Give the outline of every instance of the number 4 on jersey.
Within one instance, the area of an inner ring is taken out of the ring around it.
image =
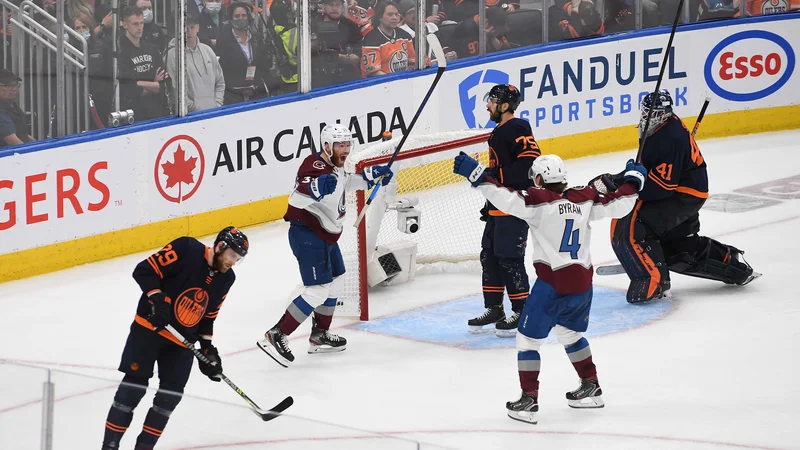
[[[566,223],[564,232],[559,250],[561,252],[566,252],[570,253],[571,259],[578,259],[578,252],[580,248],[579,239],[579,230],[574,230],[573,232],[574,219],[566,219]]]

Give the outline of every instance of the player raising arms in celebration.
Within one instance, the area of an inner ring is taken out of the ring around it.
[[[700,227],[699,212],[708,196],[708,177],[706,163],[696,143],[683,123],[673,112],[673,101],[668,91],[664,90],[655,95],[649,93],[641,102],[640,137],[644,138],[644,127],[649,110],[653,109],[641,158],[649,180],[632,213],[621,220],[612,222],[612,247],[631,281],[627,293],[627,300],[632,303],[663,297],[670,288],[670,270],[685,275],[721,281],[727,284],[744,285],[759,275],[741,258],[742,250],[699,235]]]
[[[256,342],[260,348],[282,366],[287,367],[295,359],[288,345],[288,336],[313,313],[309,353],[343,351],[346,347],[346,339],[329,332],[334,311],[343,280],[341,276],[345,273],[344,262],[337,242],[343,230],[343,221],[346,212],[345,193],[351,191],[371,188],[377,181],[387,186],[393,174],[387,166],[368,167],[359,174],[346,173],[343,167],[352,147],[352,134],[346,127],[336,124],[326,126],[322,131],[320,139],[322,153],[309,155],[303,162],[298,171],[295,188],[289,197],[289,206],[284,218],[290,225],[288,236],[290,245],[299,265],[303,285],[298,287],[290,296],[291,302],[279,322],[265,333],[264,339]]]
[[[588,341],[582,336],[588,326],[592,297],[592,279],[593,271],[590,252],[591,227],[589,222],[608,217],[620,218],[629,213],[644,182],[645,169],[630,159],[622,176],[623,185],[613,194],[600,195],[594,187],[578,187],[567,189],[566,167],[557,155],[542,155],[531,165],[530,176],[536,187],[516,191],[504,187],[475,160],[462,152],[454,161],[454,172],[466,177],[498,210],[525,220],[530,226],[534,243],[533,258],[537,279],[525,304],[516,339],[519,378],[522,391],[521,399],[506,403],[507,414],[513,419],[536,424],[537,420],[540,361],[539,349],[553,328],[581,380],[580,388],[566,394],[569,406],[577,408],[597,408],[603,406],[598,378]]]
[[[125,374],[115,396],[106,420],[103,450],[117,450],[123,435],[131,423],[134,410],[144,396],[156,362],[158,366],[159,390],[145,419],[143,429],[137,439],[135,450],[152,450],[162,434],[171,414],[179,402],[191,370],[195,355],[181,342],[164,328],[170,324],[192,343],[199,339],[202,353],[215,365],[198,362],[201,372],[213,381],[220,382],[218,375],[222,373],[221,360],[212,340],[214,322],[235,278],[232,266],[247,254],[249,247],[247,237],[235,227],[228,227],[220,231],[211,249],[192,237],[178,238],[136,266],[132,276],[143,290],[118,369]]]
[[[525,221],[499,210],[488,200],[481,212],[481,219],[486,222],[482,239],[480,259],[482,270],[482,281],[485,311],[479,316],[468,321],[469,331],[478,333],[491,326],[498,337],[513,337],[529,291],[529,281],[524,262],[528,231],[528,225]],[[533,137],[530,125],[527,121],[514,117],[514,112],[521,102],[520,91],[511,85],[501,84],[493,87],[484,97],[491,120],[497,124],[488,139],[489,151],[489,164],[488,173],[503,186],[516,190],[524,190],[532,185],[527,173],[533,162],[541,153]],[[513,313],[507,319],[503,307],[503,292],[508,293]]]

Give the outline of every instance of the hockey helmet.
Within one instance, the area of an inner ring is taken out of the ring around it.
[[[673,100],[668,90],[662,90],[657,93],[650,93],[644,97],[640,105],[641,113],[639,125],[639,132],[640,136],[644,135],[643,130],[647,121],[648,114],[652,108],[652,115],[648,126],[647,135],[651,134],[673,116]]]
[[[544,183],[546,184],[557,183],[566,183],[567,179],[567,173],[565,165],[562,159],[556,155],[543,155],[535,159],[529,171],[529,178],[535,182],[537,175],[541,175]]]
[[[498,84],[491,88],[491,89],[484,97],[484,101],[487,102],[493,98],[498,103],[508,103],[508,112],[515,112],[521,101],[521,93],[515,86],[508,84]]]
[[[224,243],[220,249],[223,251],[228,248],[232,250],[243,258],[247,255],[249,248],[249,242],[246,235],[235,227],[229,226],[219,232],[215,240],[214,245],[215,249],[220,242]]]
[[[334,143],[341,142],[351,142],[351,152],[352,150],[352,144],[353,140],[351,130],[340,124],[331,124],[325,126],[321,132],[320,139],[322,151],[330,157],[332,156]],[[326,143],[330,149],[330,152],[326,151]]]

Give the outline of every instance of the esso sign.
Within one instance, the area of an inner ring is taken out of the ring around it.
[[[729,36],[714,47],[706,59],[704,72],[707,85],[719,97],[732,101],[752,101],[766,97],[776,92],[787,83],[793,74],[795,65],[795,55],[791,46],[782,36],[762,30],[749,30]]]
[[[108,161],[101,161],[93,164],[85,171],[67,167],[53,171],[28,174],[19,180],[0,179],[0,232],[21,224],[30,225],[62,218],[68,215],[81,215],[88,211],[94,212],[103,210],[109,204],[110,192],[108,185],[100,179],[107,178]]]

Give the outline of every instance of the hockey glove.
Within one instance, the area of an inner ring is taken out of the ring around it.
[[[375,184],[376,180],[381,179],[381,183],[384,187],[389,184],[393,176],[393,172],[391,170],[388,166],[374,166],[364,169],[362,172],[362,177],[366,180],[368,184],[368,188],[372,188]]]
[[[484,167],[476,160],[462,151],[455,158],[453,172],[462,176],[466,177],[473,187],[475,187],[481,183],[485,179]]]
[[[162,292],[156,292],[149,296],[151,312],[147,319],[153,326],[157,330],[162,329],[171,322],[172,314],[172,310],[171,299]]]
[[[623,178],[624,183],[631,182],[636,184],[639,192],[643,189],[647,172],[645,168],[641,163],[637,163],[632,159],[627,162],[627,163]]]
[[[338,180],[337,180],[336,176],[329,174],[322,174],[311,182],[309,191],[312,198],[317,201],[321,200],[326,195],[333,193],[336,189]]]
[[[211,380],[219,383],[222,379],[218,376],[223,373],[220,356],[219,356],[217,348],[212,345],[207,345],[200,351],[211,363],[207,363],[200,359],[198,359],[198,364],[201,372]]]

